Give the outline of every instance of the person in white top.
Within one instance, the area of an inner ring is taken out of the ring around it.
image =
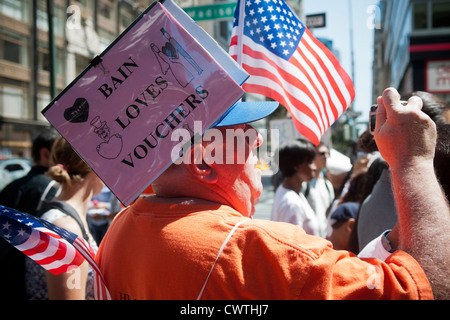
[[[326,237],[328,229],[327,212],[328,209],[335,199],[335,195],[333,185],[326,177],[324,173],[327,165],[327,160],[329,157],[329,150],[326,144],[321,141],[316,148],[316,157],[314,161],[316,168],[316,173],[313,179],[309,182],[303,182],[302,192],[305,196],[309,204],[317,216],[320,224],[320,237]]]
[[[89,231],[88,223],[86,219],[88,206],[93,196],[99,194],[104,185],[102,181],[88,165],[78,155],[67,141],[60,135],[55,141],[52,147],[50,161],[51,165],[47,172],[48,176],[59,183],[62,189],[60,194],[52,200],[63,202],[70,207],[79,216],[80,225],[74,217],[66,214],[59,210],[51,209],[43,213],[42,218],[57,226],[79,235],[83,235],[85,229],[87,239],[95,251],[97,249],[93,238]],[[25,279],[27,291],[27,298],[33,300],[80,300],[93,298],[92,283],[93,274],[86,260],[77,268],[58,275],[54,275],[37,265],[38,264],[30,259],[26,263]],[[75,281],[77,285],[67,285]]]
[[[283,182],[277,189],[272,207],[271,220],[290,223],[302,226],[306,233],[313,235],[320,236],[320,224],[317,216],[310,206],[304,195],[300,193],[303,182],[308,182],[316,175],[316,166],[314,162],[316,154],[315,146],[309,141],[303,138],[283,144],[278,151],[278,167],[284,178]]]

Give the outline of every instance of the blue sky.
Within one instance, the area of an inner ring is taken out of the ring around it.
[[[370,10],[372,5],[378,5],[378,0],[303,0],[303,7],[305,14],[326,13],[326,27],[311,30],[316,37],[323,37],[333,40],[333,48],[339,51],[339,57],[341,64],[350,76],[352,76],[351,57],[350,26],[351,22],[353,25],[354,69],[354,73],[355,99],[353,104],[354,110],[362,112],[362,115],[356,121],[367,121],[369,108],[372,103],[372,71],[373,49],[373,30],[368,27],[373,20],[373,15]],[[349,2],[352,7],[352,14],[353,18],[350,22]]]

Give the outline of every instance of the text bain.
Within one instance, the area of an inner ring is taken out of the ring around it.
[[[118,73],[113,76],[109,77],[111,78],[112,87],[107,83],[102,84],[98,89],[104,96],[107,99],[113,92],[115,90],[133,73],[133,68],[137,68],[139,67],[134,60],[130,57],[127,59],[132,62],[124,62],[121,66],[121,67],[117,69]]]

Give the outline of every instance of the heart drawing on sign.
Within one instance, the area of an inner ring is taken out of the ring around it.
[[[72,106],[68,108],[64,111],[64,118],[68,121],[72,123],[79,123],[86,122],[88,118],[89,114],[89,105],[86,99],[84,98],[77,98]]]
[[[113,159],[117,158],[120,154],[122,150],[123,144],[122,137],[118,134],[113,134],[107,141],[100,143],[97,147],[97,153],[102,157],[106,159]]]
[[[174,47],[172,43],[168,42],[166,42],[166,44],[162,47],[162,51],[167,57],[172,58],[178,59],[179,57],[177,49]]]

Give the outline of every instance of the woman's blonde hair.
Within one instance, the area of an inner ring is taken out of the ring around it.
[[[58,137],[54,143],[51,152],[50,167],[46,174],[51,178],[61,184],[64,191],[70,189],[73,183],[81,182],[91,170],[91,169],[78,155],[67,141],[62,137]]]

